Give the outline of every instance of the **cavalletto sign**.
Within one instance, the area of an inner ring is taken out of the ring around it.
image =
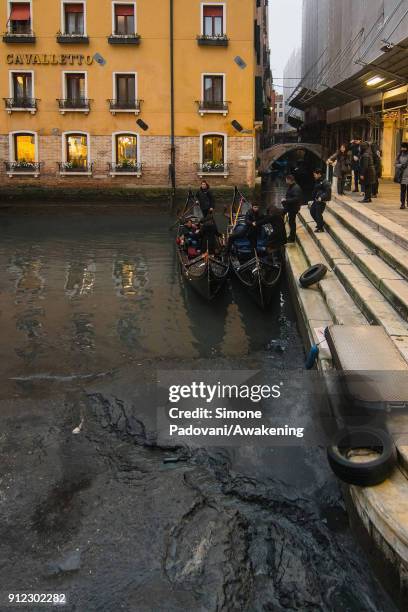
[[[34,65],[38,64],[45,65],[89,65],[93,64],[94,59],[91,55],[71,54],[8,54],[6,57],[7,64],[11,64]]]

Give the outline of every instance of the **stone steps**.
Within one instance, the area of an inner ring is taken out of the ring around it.
[[[405,278],[389,265],[375,254],[367,245],[354,235],[328,210],[325,216],[326,229],[333,238],[341,250],[364,275],[380,292],[398,312],[405,321],[408,321],[408,284]],[[301,211],[308,224],[313,223],[309,213]],[[309,230],[313,231],[312,226]]]
[[[386,236],[378,229],[371,226],[368,222],[370,216],[365,216],[365,220],[362,220],[354,214],[346,209],[342,204],[332,204],[328,207],[328,211],[346,228],[356,237],[360,240],[374,253],[406,279],[408,279],[408,268],[407,247],[398,245],[393,239]]]
[[[367,321],[372,324],[381,325],[393,341],[404,358],[408,361],[408,324],[374,283],[366,277],[364,273],[340,247],[335,240],[335,236],[325,233],[314,234],[314,223],[308,210],[303,208],[299,216],[302,223],[310,238],[314,243],[321,254],[321,259],[317,260],[318,255],[314,252],[315,263],[321,261],[330,267]],[[299,242],[303,249],[304,241],[301,227],[299,237]],[[329,224],[332,222],[328,213],[326,217]]]
[[[355,202],[351,197],[338,195],[333,193],[333,201],[328,205],[329,209],[338,204],[346,211],[395,243],[403,247],[408,249],[408,230],[366,206]]]

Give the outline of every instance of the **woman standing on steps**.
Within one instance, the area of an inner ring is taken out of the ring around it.
[[[368,142],[364,142],[361,147],[362,153],[360,161],[360,179],[363,191],[364,191],[364,199],[359,202],[364,203],[372,203],[372,190],[373,186],[376,182],[376,172],[371,148]]]
[[[335,163],[333,174],[337,179],[337,190],[339,195],[344,195],[344,189],[346,177],[351,174],[351,153],[347,151],[347,148],[345,144],[341,144],[337,152],[330,157],[327,161],[328,164],[332,165]]]
[[[396,170],[395,177],[395,182],[400,184],[401,194],[401,204],[400,208],[403,209],[408,208],[408,143],[402,143],[400,152],[396,159],[395,166]]]

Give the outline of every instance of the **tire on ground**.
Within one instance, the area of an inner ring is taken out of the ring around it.
[[[332,470],[339,479],[349,484],[366,487],[380,484],[390,475],[396,464],[396,453],[394,444],[389,434],[385,430],[360,427],[341,430],[336,434],[327,450],[328,461]],[[355,455],[374,452],[378,455],[361,462],[352,460],[353,450]]]
[[[326,274],[328,270],[324,264],[319,263],[314,265],[309,268],[300,276],[299,281],[300,285],[304,288],[307,288],[323,279]]]

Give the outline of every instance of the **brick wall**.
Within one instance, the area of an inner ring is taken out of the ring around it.
[[[140,152],[143,168],[142,177],[128,176],[110,177],[108,171],[108,163],[112,161],[112,136],[91,136],[91,159],[94,163],[93,177],[69,176],[63,177],[59,176],[57,163],[62,160],[62,138],[60,134],[46,136],[39,133],[38,138],[39,161],[43,162],[40,178],[14,176],[10,179],[5,172],[4,161],[9,160],[9,135],[0,135],[0,183],[10,185],[23,183],[47,186],[99,187],[103,188],[144,186],[161,187],[169,187],[168,171],[170,156],[170,137],[141,136]],[[253,152],[254,142],[252,137],[237,137],[227,138],[227,160],[230,165],[230,173],[227,178],[209,175],[205,177],[213,186],[233,185],[237,184],[242,185],[253,186],[255,178]],[[200,181],[195,164],[200,161],[200,137],[176,137],[176,173],[178,186],[196,185]]]

